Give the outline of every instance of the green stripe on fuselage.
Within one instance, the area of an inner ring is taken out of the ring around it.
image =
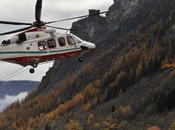
[[[35,54],[33,53],[38,54],[42,54],[53,53],[60,52],[69,51],[82,50],[79,48],[75,48],[71,49],[67,49],[61,50],[56,50],[50,51],[48,50],[44,51],[46,50],[42,51],[12,51],[10,52],[11,51],[4,52],[0,52],[0,54]]]

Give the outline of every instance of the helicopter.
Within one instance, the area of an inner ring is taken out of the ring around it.
[[[82,63],[83,59],[81,55],[87,52],[96,48],[96,45],[93,43],[85,41],[81,39],[75,35],[71,33],[65,33],[65,34],[57,32],[56,30],[59,29],[67,31],[70,31],[70,29],[63,28],[59,27],[51,26],[49,24],[71,20],[75,19],[88,17],[89,15],[80,16],[61,20],[57,20],[48,22],[44,22],[41,20],[42,6],[42,0],[37,0],[35,8],[35,19],[36,21],[32,23],[17,22],[5,21],[0,21],[0,24],[13,25],[23,25],[28,26],[23,28],[7,32],[1,33],[0,36],[3,35],[7,35],[15,33],[19,33],[14,36],[8,39],[9,40],[4,40],[0,46],[0,61],[3,61],[11,63],[18,64],[24,67],[28,66],[29,65],[33,67],[29,70],[30,73],[34,73],[39,63],[46,62],[63,58],[71,57],[76,56],[80,56],[78,60]],[[102,14],[107,12],[101,12],[98,14]]]

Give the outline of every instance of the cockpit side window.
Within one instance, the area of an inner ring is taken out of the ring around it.
[[[72,36],[67,36],[66,39],[67,37],[67,41],[69,45],[75,45],[76,43],[74,39],[73,40]]]
[[[39,50],[46,50],[47,48],[46,41],[40,41],[39,40],[38,45]]]
[[[51,40],[47,40],[48,48],[51,49],[56,47],[56,41],[53,39],[49,39]]]
[[[66,45],[66,42],[64,37],[59,37],[61,38],[58,38],[59,45],[62,47]]]

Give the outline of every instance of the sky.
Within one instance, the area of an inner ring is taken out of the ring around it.
[[[102,11],[106,11],[113,2],[113,0],[43,0],[42,16],[42,20],[46,22],[48,21],[57,20],[63,19],[71,17],[84,15],[88,14],[88,10],[91,9],[99,9]],[[7,21],[32,22],[34,21],[35,9],[36,0],[1,0],[0,3],[0,20]],[[30,74],[29,72],[29,68],[31,67],[24,68],[18,65],[11,64],[3,62],[0,62],[0,80],[29,80],[40,81],[45,74],[48,70],[53,64],[53,62],[40,65],[38,67],[35,74]],[[0,25],[0,33],[23,27],[24,26],[14,26]],[[51,24],[60,27],[71,28],[72,22],[74,21],[70,21],[66,22],[63,22],[55,24]],[[14,35],[7,35],[5,36],[0,36],[0,44],[2,40],[7,39]],[[10,75],[14,73],[14,75]]]

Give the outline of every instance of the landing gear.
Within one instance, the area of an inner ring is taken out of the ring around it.
[[[38,64],[37,63],[33,63],[32,66],[33,68],[37,68],[38,66]]]
[[[83,62],[83,57],[79,57],[78,61],[79,59],[79,62]]]
[[[30,65],[34,68],[32,68],[28,71],[32,74],[35,72],[35,69],[33,69],[38,67],[38,64],[37,63],[34,63]]]
[[[32,68],[28,71],[32,74],[36,71],[34,70],[36,69]]]

